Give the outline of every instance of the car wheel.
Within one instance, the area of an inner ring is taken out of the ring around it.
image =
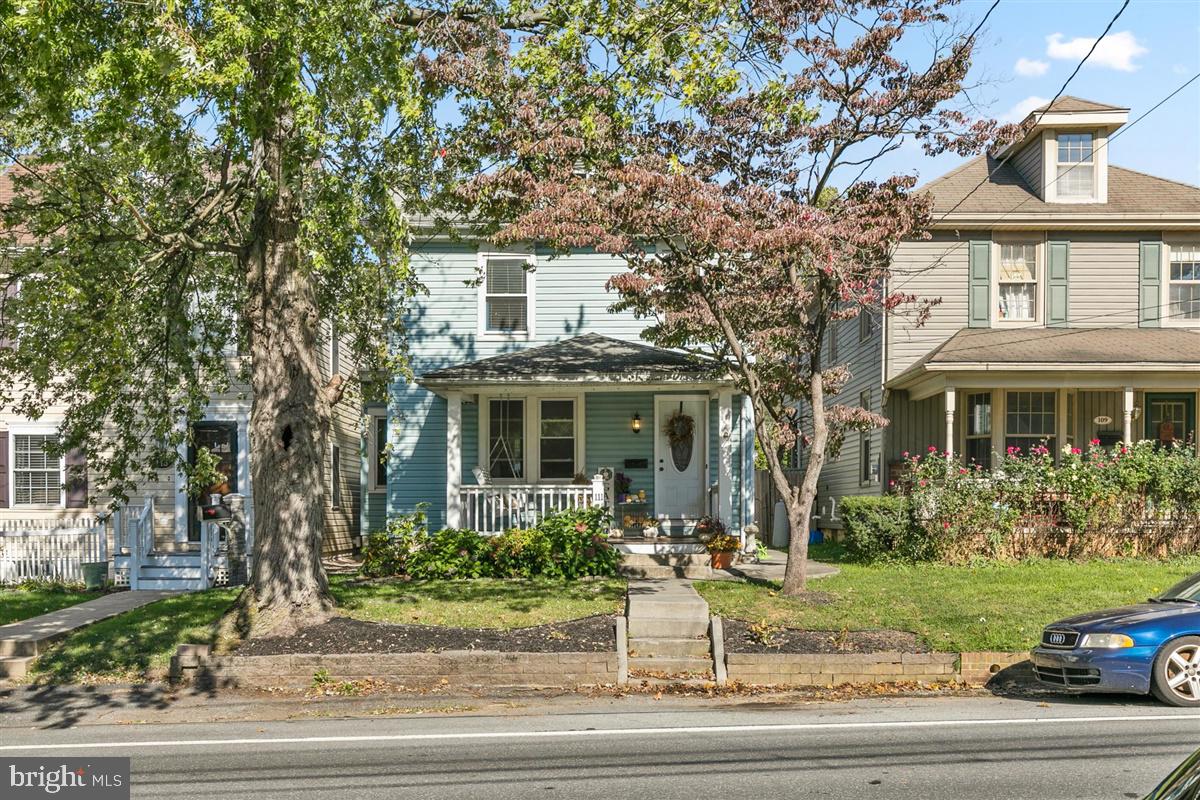
[[[1186,636],[1171,641],[1160,650],[1154,661],[1152,677],[1152,692],[1161,701],[1174,706],[1193,707],[1200,707],[1200,636]]]

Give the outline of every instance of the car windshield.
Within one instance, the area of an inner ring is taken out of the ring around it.
[[[1187,600],[1200,602],[1200,573],[1189,577],[1179,582],[1159,595],[1157,599],[1166,601],[1173,600]]]

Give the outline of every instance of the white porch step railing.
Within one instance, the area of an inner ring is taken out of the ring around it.
[[[140,567],[153,550],[154,504],[153,497],[147,497],[141,507],[120,506],[114,514],[114,546],[120,551],[128,551],[129,559],[128,581],[131,590],[138,590]]]
[[[28,579],[58,580],[72,582],[83,582],[82,563],[107,561],[107,527],[104,521],[93,517],[80,517],[66,520],[0,520],[0,584],[12,584]]]
[[[461,487],[460,494],[462,527],[487,535],[499,534],[509,529],[531,527],[550,514],[564,510],[605,505],[604,481],[598,477],[591,484],[583,485],[541,484],[510,484]]]

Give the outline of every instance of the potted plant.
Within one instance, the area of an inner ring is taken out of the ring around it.
[[[697,521],[694,529],[696,535],[701,541],[706,543],[716,536],[727,534],[727,528],[720,520],[710,515],[706,515]]]
[[[713,569],[728,569],[733,563],[734,556],[741,546],[738,537],[724,533],[713,536],[706,544],[706,548],[710,555],[711,565]]]

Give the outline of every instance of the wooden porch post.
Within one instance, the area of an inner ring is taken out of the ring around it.
[[[718,477],[718,512],[720,520],[728,526],[732,521],[732,470],[733,444],[732,389],[721,389],[718,393],[718,448],[719,454]]]
[[[1133,430],[1132,423],[1133,419],[1134,397],[1134,388],[1126,385],[1123,392],[1123,440],[1124,444],[1129,445],[1133,443]]]
[[[956,400],[956,394],[955,387],[951,386],[947,386],[944,390],[945,408],[945,450],[947,459],[953,458],[955,441],[954,443]]]
[[[462,458],[461,417],[462,396],[461,392],[452,392],[447,394],[446,434],[446,528],[458,528],[461,524],[461,480]]]

